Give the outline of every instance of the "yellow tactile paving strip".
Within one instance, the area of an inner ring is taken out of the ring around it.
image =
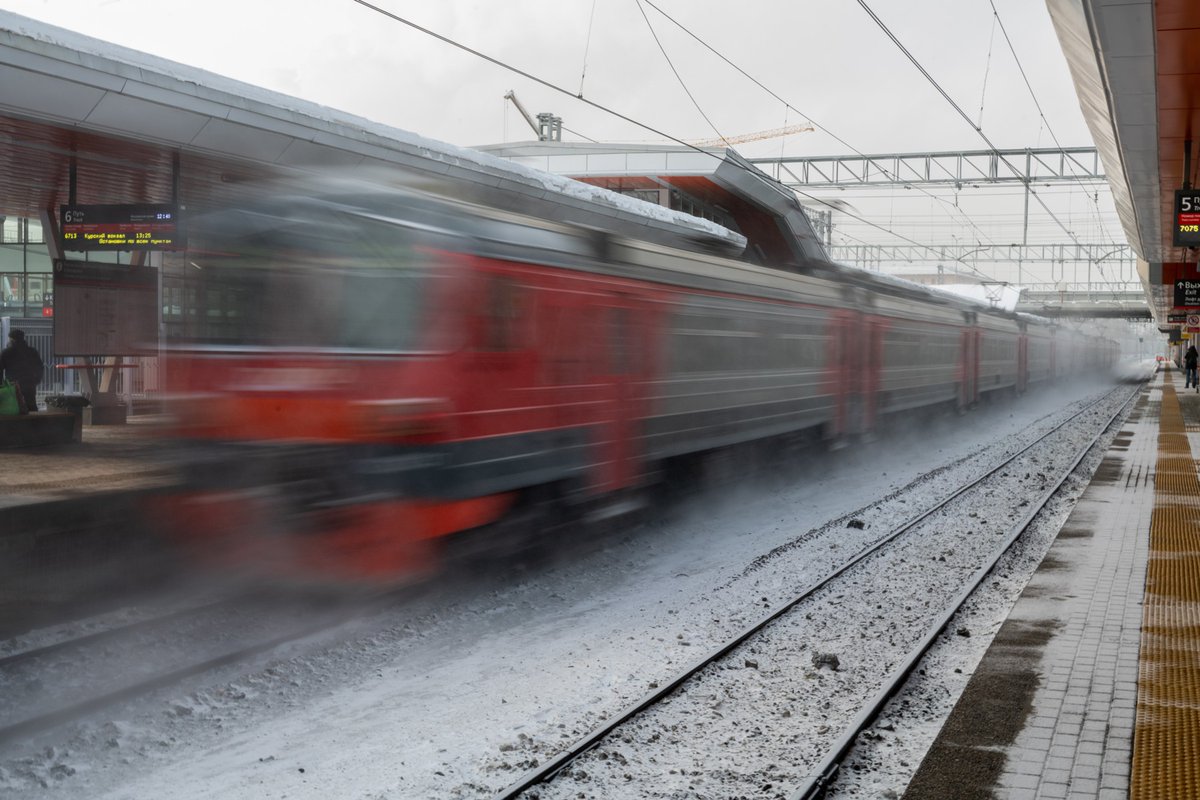
[[[1187,437],[1172,374],[1164,375],[1154,507],[1152,514],[1140,650],[1139,677],[1130,792],[1131,800],[1177,800],[1200,797],[1200,480]]]

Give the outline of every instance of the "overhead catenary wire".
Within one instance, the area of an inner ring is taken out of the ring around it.
[[[574,135],[593,143],[599,143],[597,140],[563,125],[562,130],[566,131]]]
[[[985,64],[985,68],[982,85],[979,111],[977,125],[982,126],[986,97],[986,92],[988,79],[990,72],[990,64],[992,56],[995,34],[998,18],[998,16],[994,16],[993,20],[991,33],[989,39],[989,44]]]
[[[1016,168],[1000,151],[979,125],[975,124],[969,116],[928,71],[920,61],[916,58],[872,9],[865,0],[856,0],[866,13],[946,101],[967,123],[1005,165],[1015,172]],[[1029,191],[1046,212],[1076,244],[1081,244],[1076,236],[1049,208],[1035,190],[1030,187]]]
[[[590,50],[590,45],[594,24],[597,0],[593,0],[591,11],[589,17],[588,30],[585,42],[585,46],[581,74],[579,90],[577,96],[582,97],[587,68],[588,58]]]
[[[1011,211],[992,208],[994,199],[1017,199],[1025,190],[1022,185],[979,187],[981,188],[957,192],[960,206],[974,217],[984,230],[1000,241],[1007,242],[1014,241],[1011,229],[995,230],[995,224],[1010,220],[1017,225],[1015,241],[1022,241],[1021,223],[1024,216],[1019,205]],[[840,200],[851,204],[859,214],[879,220],[878,214],[887,213],[892,194],[891,187],[882,184],[865,186],[827,187],[818,192],[823,196],[836,202]],[[1041,190],[1044,199],[1057,214],[1065,213],[1069,201],[1078,196],[1078,191],[1068,184],[1055,184]],[[1098,219],[1092,217],[1091,224],[1075,231],[1081,240],[1096,244],[1106,243],[1104,232],[1097,226],[1110,225],[1118,218],[1115,210],[1110,210]],[[958,224],[954,218],[923,208],[897,209],[895,213],[896,219],[928,219],[932,212],[948,226]],[[1048,228],[1057,232],[1056,240],[1068,240],[1057,223],[1041,213],[1030,218],[1028,224],[1028,235],[1033,238],[1037,230]],[[928,188],[944,197],[956,191],[950,185],[936,185]],[[848,219],[844,224],[852,224]]]
[[[1017,66],[1019,72],[1037,110],[1042,123],[1057,147],[1062,151],[1063,148],[1045,114],[1014,46],[996,6],[994,0],[988,0],[993,12],[994,25],[998,25]],[[1076,182],[1093,200],[1094,209],[1099,219],[1099,209],[1098,196],[1092,192],[1076,177]],[[1111,243],[1115,243],[1115,239],[1107,234],[1107,230],[1101,222],[1101,229]]]
[[[353,2],[421,33],[550,89],[565,95],[651,133],[714,159],[724,161],[724,157],[694,145],[585,97],[581,97],[551,82],[466,45],[366,0],[351,0]],[[799,190],[790,190],[821,205],[840,212],[869,226],[909,243],[936,253],[934,249],[920,242],[889,230],[885,227],[846,211],[837,205]],[[792,196],[782,185],[774,185],[776,190],[785,196]],[[732,163],[734,167],[759,174],[756,170]]]
[[[700,105],[675,66],[662,43],[642,5],[642,0],[636,0],[636,4],[649,30],[651,35],[675,77],[693,105],[719,138],[723,140],[726,138],[717,127]]]
[[[868,158],[865,154],[786,100],[715,48],[657,5],[651,0],[638,0],[649,6],[703,47],[776,100],[806,119],[815,127],[861,157]],[[923,188],[900,180],[897,176],[878,163],[872,162],[884,175],[906,187],[915,188],[923,193],[928,194]],[[985,238],[972,219],[947,201],[941,200],[947,207],[959,212],[968,225]]]

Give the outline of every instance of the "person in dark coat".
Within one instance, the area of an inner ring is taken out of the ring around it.
[[[1186,352],[1184,358],[1184,362],[1186,370],[1185,388],[1191,387],[1196,389],[1196,391],[1200,391],[1200,386],[1197,381],[1197,376],[1198,352],[1196,347],[1192,344]]]
[[[43,362],[37,351],[26,343],[24,331],[17,329],[12,329],[9,334],[10,343],[0,354],[0,370],[7,379],[18,384],[25,402],[26,410],[30,412],[37,411],[36,388],[42,377]]]

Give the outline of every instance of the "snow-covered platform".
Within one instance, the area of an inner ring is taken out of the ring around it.
[[[1200,643],[1196,612],[1200,604],[1200,489],[1194,453],[1199,443],[1200,393],[1183,390],[1179,372],[1160,372],[1142,395],[1058,537],[992,643],[904,796],[923,800],[972,797],[1021,798],[1175,798],[1200,796],[1200,740]]]
[[[147,493],[170,486],[175,480],[170,460],[160,455],[161,446],[148,419],[134,416],[127,426],[85,426],[81,442],[2,450],[0,476],[0,632],[21,630],[37,622],[53,621],[55,609],[69,598],[83,596],[95,584],[105,580],[103,566],[117,566],[123,570],[122,582],[131,583],[140,565],[158,550],[146,544],[140,499]]]
[[[118,426],[86,426],[81,442],[6,450],[3,454],[4,469],[0,471],[0,510],[7,515],[22,507],[105,495],[113,492],[153,488],[167,485],[171,478],[169,463],[158,457],[162,442],[155,434],[154,419],[146,417],[130,417],[130,424]]]

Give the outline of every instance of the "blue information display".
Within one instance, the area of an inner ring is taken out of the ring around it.
[[[1173,229],[1173,245],[1179,247],[1195,247],[1200,246],[1200,190],[1191,189],[1189,190],[1176,190],[1175,195]]]
[[[175,250],[184,248],[185,242],[180,229],[178,206],[171,204],[122,204],[118,205],[65,205],[60,207],[60,225],[63,249],[69,251]]]

